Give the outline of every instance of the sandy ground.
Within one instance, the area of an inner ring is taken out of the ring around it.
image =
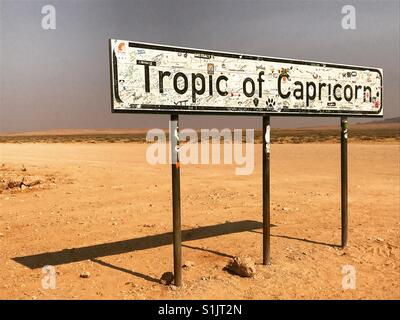
[[[4,172],[26,168],[22,173],[46,177],[46,184],[14,191],[6,190],[0,194],[0,299],[204,299],[374,299],[400,299],[400,259],[399,146],[395,144],[349,144],[349,247],[340,250],[340,150],[338,144],[281,144],[272,146],[271,181],[272,195],[272,266],[260,265],[262,257],[261,146],[256,144],[256,165],[254,173],[248,176],[235,176],[235,165],[185,165],[181,169],[183,260],[193,261],[195,266],[183,271],[184,286],[178,289],[160,284],[158,280],[163,273],[172,270],[171,170],[169,165],[148,165],[145,158],[146,144],[0,144],[0,163],[5,163]],[[253,278],[241,278],[222,270],[231,256],[248,255],[256,261],[257,275]],[[56,269],[56,289],[42,289],[43,265],[53,265]],[[344,290],[342,268],[346,265],[354,266],[356,273],[356,288]],[[88,279],[79,277],[84,272],[90,272]]]

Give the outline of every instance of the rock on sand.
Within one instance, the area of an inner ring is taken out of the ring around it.
[[[235,257],[230,260],[226,267],[227,270],[233,273],[243,277],[252,277],[255,275],[256,271],[255,265],[253,260],[249,257]]]

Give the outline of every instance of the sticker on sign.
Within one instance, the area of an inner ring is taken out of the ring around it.
[[[356,116],[361,117],[370,116],[383,117],[383,70],[378,68],[355,66],[267,57],[169,46],[110,39],[110,58],[112,105],[112,111],[117,112],[205,114],[238,114],[255,115],[266,114],[273,115]]]

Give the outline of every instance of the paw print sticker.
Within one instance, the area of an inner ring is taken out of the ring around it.
[[[274,108],[276,103],[275,102],[273,98],[268,98],[266,102],[266,104],[268,108],[272,108],[272,109]]]

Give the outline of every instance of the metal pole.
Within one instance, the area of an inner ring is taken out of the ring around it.
[[[180,173],[179,150],[179,137],[178,114],[171,114],[170,133],[171,154],[172,164],[172,193],[173,215],[173,244],[174,266],[174,284],[177,286],[181,286],[182,282],[182,272],[181,265],[182,267],[181,256],[181,218],[180,195]]]
[[[263,265],[270,265],[270,116],[263,116],[263,155],[263,219]]]
[[[347,245],[348,231],[348,167],[347,152],[348,130],[348,122],[347,117],[341,117],[341,245],[343,249]]]

